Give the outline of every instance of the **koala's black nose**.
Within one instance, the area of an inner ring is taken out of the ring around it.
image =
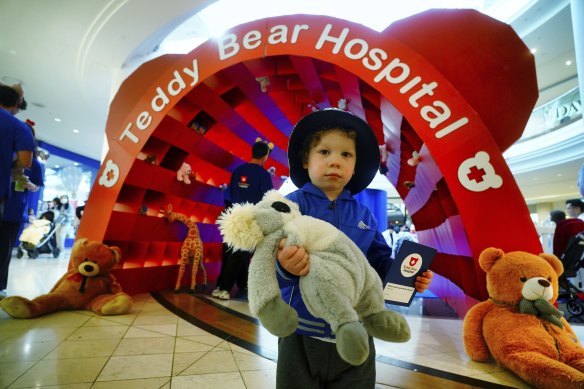
[[[289,206],[283,202],[277,201],[272,204],[272,208],[273,208],[279,212],[284,213],[290,213],[291,210]]]

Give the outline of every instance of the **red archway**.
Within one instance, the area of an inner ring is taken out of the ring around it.
[[[434,10],[407,18],[378,33],[363,26],[330,17],[300,15],[272,18],[241,25],[185,55],[166,55],[144,64],[124,82],[111,105],[106,132],[110,147],[90,197],[78,235],[122,247],[124,261],[115,273],[129,293],[169,288],[173,285],[181,239],[184,233],[180,225],[169,225],[157,216],[159,208],[171,202],[175,210],[197,217],[205,246],[206,263],[220,262],[220,237],[213,222],[222,209],[221,184],[227,182],[233,168],[248,157],[249,146],[259,137],[275,143],[268,166],[276,167],[275,184],[279,185],[279,176],[287,174],[286,141],[294,123],[315,104],[321,108],[336,105],[344,98],[348,109],[369,122],[387,154],[388,177],[400,193],[416,225],[421,242],[440,250],[432,268],[461,287],[468,295],[478,299],[486,298],[484,274],[475,261],[485,247],[495,246],[507,251],[520,250],[539,252],[542,248],[521,194],[501,154],[520,137],[537,97],[534,58],[510,27],[472,10]],[[189,186],[176,181],[176,171],[185,160],[196,172],[196,181]],[[416,150],[421,158],[415,167],[406,162]]]

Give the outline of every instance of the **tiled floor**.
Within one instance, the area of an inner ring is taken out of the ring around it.
[[[216,389],[247,388],[253,389],[274,388],[276,365],[274,361],[255,354],[229,341],[197,327],[167,310],[148,294],[135,295],[133,308],[129,314],[119,316],[99,317],[87,311],[60,312],[31,320],[14,320],[0,310],[0,388],[54,387],[75,389],[80,388],[212,388]],[[406,318],[412,328],[413,339],[406,344],[398,344],[375,341],[378,357],[378,388],[401,387],[421,387],[406,377],[403,384],[395,385],[398,365],[417,366],[420,371],[439,376],[464,376],[484,381],[483,385],[471,380],[471,384],[449,380],[444,387],[458,388],[487,387],[492,383],[520,388],[530,387],[513,375],[492,364],[482,364],[469,361],[461,342],[462,320],[454,318],[425,317],[408,313]],[[12,259],[8,294],[32,298],[47,291],[66,270],[67,260],[40,257],[36,260]],[[244,315],[250,315],[245,301],[237,300],[226,301],[211,299],[208,303],[222,305],[221,309],[236,311]],[[260,334],[262,346],[273,352],[277,351],[277,340],[266,331]],[[574,326],[579,333],[583,333],[581,326]]]

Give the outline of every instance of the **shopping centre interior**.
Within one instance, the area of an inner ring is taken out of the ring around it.
[[[382,169],[360,199],[372,207],[382,230],[404,223],[416,231],[419,242],[439,250],[432,269],[437,273],[429,290],[416,296],[410,308],[388,305],[406,315],[413,338],[403,345],[377,340],[377,388],[407,387],[532,387],[517,376],[493,362],[479,363],[468,358],[462,340],[463,318],[470,308],[487,297],[484,275],[475,261],[482,248],[497,245],[506,251],[517,250],[551,252],[554,226],[549,219],[551,210],[566,210],[565,200],[582,197],[576,181],[583,162],[584,137],[577,57],[584,49],[576,31],[583,31],[584,9],[575,7],[577,0],[474,1],[474,10],[460,10],[460,2],[443,2],[444,10],[390,9],[368,0],[359,9],[330,2],[246,2],[246,8],[234,1],[169,1],[162,8],[156,1],[86,2],[32,0],[0,3],[0,82],[22,81],[29,107],[17,117],[35,120],[40,148],[51,156],[45,163],[45,184],[37,205],[37,214],[46,209],[53,198],[67,194],[71,204],[66,230],[66,250],[58,255],[16,256],[11,261],[7,294],[33,298],[47,292],[68,269],[71,246],[79,236],[121,247],[123,260],[113,273],[134,300],[130,313],[105,317],[86,311],[59,312],[33,319],[15,320],[0,310],[0,386],[10,388],[47,387],[112,388],[117,387],[180,388],[184,387],[275,388],[277,341],[250,312],[245,294],[235,288],[229,301],[211,297],[221,263],[221,238],[214,222],[223,209],[223,189],[235,167],[249,158],[247,149],[259,138],[275,146],[265,167],[271,168],[274,187],[285,193],[294,189],[288,177],[287,140],[294,123],[308,112],[329,107],[343,107],[367,120],[376,133],[383,160]],[[209,282],[193,294],[173,292],[180,249],[187,229],[164,222],[160,210],[168,205],[196,219],[204,245],[204,264]],[[505,183],[499,194],[481,194],[481,189],[457,184],[455,164],[470,160],[475,151],[486,150]],[[437,134],[469,134],[466,139],[446,144],[427,130],[429,104],[420,110],[411,94],[422,78],[427,89],[436,83],[434,106],[452,107],[452,117],[429,127]],[[193,167],[192,186],[176,181],[176,172],[185,161]],[[412,73],[398,94],[395,61]],[[584,326],[576,315],[569,321],[580,340],[584,340]],[[74,216],[75,207],[88,203],[81,221]],[[339,50],[343,27],[351,32]],[[315,35],[311,31],[328,31],[328,40]]]

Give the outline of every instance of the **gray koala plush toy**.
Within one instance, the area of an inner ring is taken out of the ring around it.
[[[396,312],[388,310],[385,305],[381,280],[357,245],[341,231],[325,221],[301,214],[297,205],[273,190],[266,193],[263,199],[257,204],[237,204],[218,218],[219,228],[225,242],[233,248],[255,252],[250,264],[248,283],[248,297],[250,310],[271,333],[279,337],[285,337],[294,332],[298,325],[298,316],[295,310],[283,301],[276,276],[275,263],[279,242],[286,237],[286,245],[294,245],[305,248],[310,257],[310,269],[308,275],[300,277],[299,284],[302,297],[310,313],[328,322],[335,334],[337,350],[342,359],[353,365],[361,365],[369,354],[368,335],[390,342],[407,342],[410,338],[410,330],[405,318]]]

